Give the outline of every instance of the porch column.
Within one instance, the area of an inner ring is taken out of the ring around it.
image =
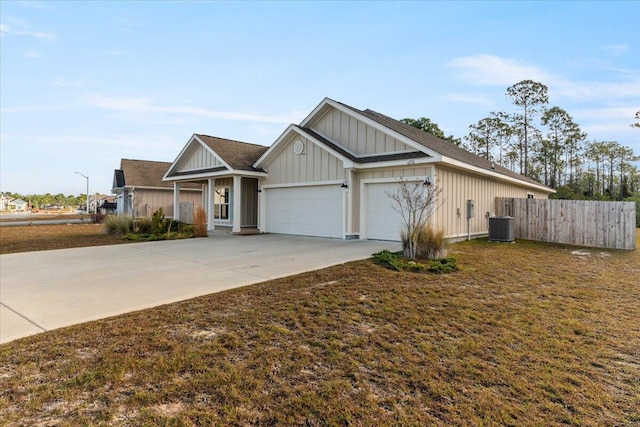
[[[180,185],[178,182],[174,182],[173,204],[173,219],[175,220],[179,220],[180,218]]]
[[[353,169],[350,168],[345,170],[346,174],[346,179],[348,187],[346,190],[346,221],[345,234],[342,238],[352,238],[353,232],[353,208],[354,198],[353,196],[355,185],[353,181]]]
[[[208,195],[207,202],[208,200],[207,209],[207,216],[208,230],[215,230],[214,218],[215,184],[215,178],[208,179],[207,191]]]
[[[242,188],[240,176],[234,175],[233,178],[233,222],[232,233],[241,233],[241,188]]]

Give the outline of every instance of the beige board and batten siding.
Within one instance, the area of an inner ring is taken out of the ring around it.
[[[241,177],[241,184],[242,190],[241,197],[243,210],[242,210],[241,227],[257,227],[258,223],[257,219],[258,217],[258,180],[254,178]]]
[[[190,171],[194,171],[200,169],[205,169],[218,166],[223,166],[221,161],[202,145],[199,144],[189,151],[192,151],[188,157],[177,166],[176,170],[177,172]]]
[[[338,143],[349,151],[357,155],[367,155],[416,151],[402,142],[372,127],[350,115],[331,107],[324,116],[314,123],[311,128],[319,134],[324,136],[331,141]]]
[[[164,214],[170,217],[173,213],[173,189],[136,189],[134,193],[134,198],[140,197],[141,202],[138,206],[138,217],[151,217],[153,213],[162,208]],[[182,189],[180,192],[180,202],[190,202],[194,204],[194,209],[202,206],[202,192],[199,190],[192,190]]]
[[[436,214],[436,224],[444,229],[446,237],[453,238],[467,236],[469,232],[473,236],[488,234],[488,222],[487,213],[495,216],[495,197],[526,197],[531,194],[535,198],[548,198],[547,193],[516,185],[459,171],[438,166],[436,170],[436,185],[441,189],[440,198],[441,207]],[[473,200],[475,207],[474,216],[469,223],[469,229],[467,229],[467,200]]]
[[[283,148],[266,167],[269,177],[261,179],[261,186],[266,186],[309,183],[310,185],[314,183],[341,180],[345,180],[345,172],[343,162],[318,145],[296,133],[292,133]],[[295,154],[293,147],[294,142],[299,140],[304,143],[304,151],[300,154]]]

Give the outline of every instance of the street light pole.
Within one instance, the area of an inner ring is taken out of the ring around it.
[[[86,180],[87,187],[86,194],[86,211],[88,215],[89,213],[89,177],[79,172],[73,172],[85,178]]]

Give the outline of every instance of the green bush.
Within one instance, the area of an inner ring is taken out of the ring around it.
[[[404,270],[418,273],[427,271],[441,274],[454,272],[458,270],[457,261],[454,257],[449,257],[432,260],[430,261],[429,265],[408,260],[397,253],[394,253],[387,250],[383,250],[373,254],[373,259],[375,263],[389,269],[396,271],[402,271]]]
[[[396,271],[401,271],[403,266],[403,259],[397,254],[391,252],[387,250],[383,250],[373,254],[374,260],[375,263],[389,269]]]
[[[167,221],[165,217],[162,207],[153,213],[151,220],[151,234],[156,234],[158,235],[167,232]]]
[[[440,273],[440,274],[453,272],[458,270],[457,261],[454,257],[447,257],[446,258],[442,258],[431,261],[429,267],[429,271],[436,273]]]
[[[151,219],[145,218],[143,218],[138,221],[137,226],[137,230],[136,232],[140,234],[152,234],[153,230],[153,223]]]
[[[131,217],[122,215],[110,215],[104,220],[105,227],[107,234],[114,235],[119,235],[117,234],[125,235],[133,231],[133,221]]]

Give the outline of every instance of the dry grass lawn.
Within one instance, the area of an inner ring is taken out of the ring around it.
[[[105,245],[124,243],[129,243],[121,238],[123,236],[108,235],[104,233],[104,224],[76,224],[42,225],[35,224],[28,226],[0,226],[0,254],[4,254],[35,251]]]
[[[451,245],[462,271],[448,275],[396,273],[365,260],[37,335],[0,346],[0,425],[244,425],[318,425],[394,426],[398,425],[629,426],[640,425],[640,253],[580,249],[539,243],[491,244],[481,240]]]

